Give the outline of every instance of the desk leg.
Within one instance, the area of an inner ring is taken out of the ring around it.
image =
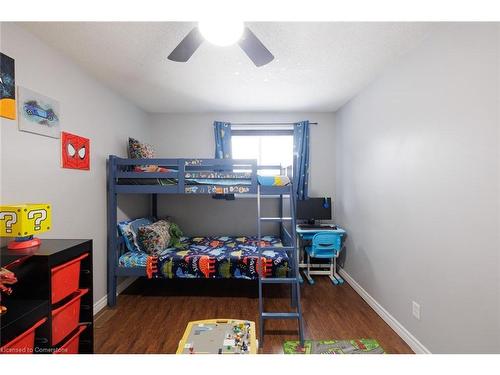
[[[308,281],[310,285],[314,285],[314,281],[310,275],[310,256],[308,252],[307,257],[307,271],[305,273],[306,278]]]

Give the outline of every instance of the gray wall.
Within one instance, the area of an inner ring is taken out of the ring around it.
[[[499,24],[448,24],[395,65],[347,104],[336,114],[337,156],[337,221],[347,228],[349,235],[345,265],[345,269],[357,282],[431,351],[438,353],[500,352],[499,307],[499,107]],[[421,303],[421,321],[412,318],[411,300]]]
[[[147,116],[143,111],[114,93],[81,70],[77,65],[18,26],[7,23],[1,23],[1,51],[15,59],[16,67],[16,83],[60,101],[62,130],[88,137],[91,141],[91,171],[81,171],[60,168],[60,140],[18,131],[17,121],[1,118],[1,194],[2,203],[48,202],[52,204],[53,225],[51,230],[39,237],[44,238],[89,238],[94,240],[94,300],[98,300],[106,294],[106,161],[109,154],[126,155],[126,142],[129,135],[150,139],[145,129]],[[141,196],[121,200],[120,217],[143,215],[149,199]]]
[[[311,151],[310,184],[310,196],[333,196],[335,183],[335,153],[334,149],[335,133],[333,114],[329,113],[209,113],[205,114],[162,114],[150,115],[151,139],[160,157],[189,157],[214,158],[214,136],[212,124],[214,120],[238,122],[281,121],[299,121],[305,119],[315,122],[319,122],[319,126],[311,125],[310,136]],[[256,233],[256,199],[241,198],[234,201],[224,202],[206,197],[185,197],[163,196],[159,198],[160,214],[173,216],[187,235],[219,234],[234,235]],[[269,198],[263,200],[264,214],[277,215],[278,200]],[[269,225],[263,229],[268,233],[275,233],[277,226]]]

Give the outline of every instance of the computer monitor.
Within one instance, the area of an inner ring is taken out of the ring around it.
[[[332,212],[331,197],[325,197],[317,198],[310,198],[303,200],[297,200],[297,211],[296,215],[298,220],[306,220],[313,225],[315,220],[332,220]]]

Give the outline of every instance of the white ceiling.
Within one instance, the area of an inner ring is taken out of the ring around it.
[[[278,22],[247,24],[275,56],[274,62],[259,68],[255,67],[238,46],[216,47],[204,42],[187,63],[178,63],[167,60],[167,56],[195,24],[183,22],[146,23],[116,22],[77,22],[73,23],[22,23],[22,25],[43,40],[72,58],[100,80],[148,112],[275,111],[335,111],[380,73],[396,58],[418,44],[435,26],[428,23],[295,23]]]

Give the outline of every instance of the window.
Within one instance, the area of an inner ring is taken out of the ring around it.
[[[263,166],[279,165],[283,168],[291,167],[293,163],[293,132],[289,130],[284,131],[260,130],[232,130],[232,155],[233,159],[257,159],[258,165]],[[260,170],[259,175],[278,175],[281,171],[278,169]]]

